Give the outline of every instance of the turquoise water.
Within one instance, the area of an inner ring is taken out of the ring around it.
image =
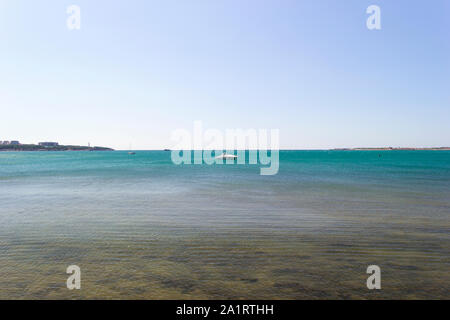
[[[0,152],[0,298],[85,299],[100,298],[113,299],[282,298],[286,299],[369,298],[449,298],[450,234],[450,151],[280,151],[280,172],[273,176],[259,176],[260,165],[173,165],[168,151],[137,151],[135,156],[124,152]],[[82,290],[69,291],[66,287],[66,267],[72,264],[79,265],[82,271]],[[372,264],[380,265],[382,273],[382,290],[372,291],[366,288],[366,267]]]

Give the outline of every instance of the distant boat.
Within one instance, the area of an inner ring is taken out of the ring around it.
[[[135,155],[135,152],[131,151],[127,153],[130,155]],[[133,148],[132,149],[132,145],[130,142],[128,150],[132,150]]]
[[[164,149],[164,151],[172,151],[169,149]]]
[[[236,159],[237,157],[238,156],[234,155],[223,153],[223,154],[216,157],[214,158],[217,159]]]

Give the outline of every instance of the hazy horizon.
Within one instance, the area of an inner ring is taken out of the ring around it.
[[[407,149],[431,149],[446,148],[450,148],[450,146],[442,145],[444,146],[417,146],[413,147],[397,146],[365,146],[343,147],[317,148],[310,147],[298,148],[288,148],[284,147],[277,150],[281,151],[316,151],[339,150],[346,149],[350,150],[355,149],[376,149],[380,148]],[[115,151],[154,151],[175,150],[198,151],[205,151],[209,150],[213,151],[215,149],[172,149],[169,147],[155,148],[151,149],[125,148],[113,148],[107,145],[94,145],[90,144],[91,147],[100,147],[111,148]],[[88,147],[88,144],[67,144],[67,146],[84,146]],[[25,143],[18,141],[23,145],[37,145],[38,143]],[[248,151],[254,149],[245,149],[235,148],[234,151],[241,151],[243,150]],[[217,149],[220,150],[226,150],[224,149]]]

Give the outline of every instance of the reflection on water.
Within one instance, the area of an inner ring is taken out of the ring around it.
[[[299,152],[281,152],[280,172],[277,176],[261,177],[258,166],[173,166],[170,161],[170,152],[138,152],[132,160],[126,153],[0,153],[0,299],[99,299],[231,299],[376,298],[448,298],[450,255],[450,152],[385,152],[382,157],[370,152]],[[382,274],[382,291],[371,291],[366,288],[366,267],[372,264],[380,265]],[[82,289],[70,291],[66,288],[66,267],[72,264],[81,266]]]

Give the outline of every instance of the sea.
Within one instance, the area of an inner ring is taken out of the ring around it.
[[[260,164],[174,164],[168,151],[136,151],[134,155],[124,151],[84,152],[0,152],[0,299],[450,299],[450,151],[344,151],[286,151],[279,152],[279,172],[274,175],[260,175]],[[67,268],[74,265],[80,268],[81,288],[69,290]],[[380,268],[381,289],[369,289],[367,282],[371,275],[367,268],[374,265]]]

